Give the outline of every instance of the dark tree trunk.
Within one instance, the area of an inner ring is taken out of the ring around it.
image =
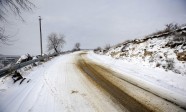
[[[58,53],[58,52],[57,48],[54,48],[55,52]]]

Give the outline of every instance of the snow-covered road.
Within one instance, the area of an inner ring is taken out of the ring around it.
[[[165,111],[169,112],[182,111],[186,111],[172,103],[161,98],[154,94],[147,91],[142,88],[135,85],[127,81],[122,79],[117,73],[99,64],[95,63],[95,61],[91,60],[86,56],[86,52],[75,52],[77,53],[66,54],[68,55],[59,56],[44,64],[32,69],[33,70],[24,77],[32,80],[28,83],[24,82],[23,84],[19,85],[18,83],[14,84],[10,77],[2,80],[0,87],[0,112],[64,112],[68,111],[77,112],[95,112],[93,111],[109,112],[138,111]]]
[[[17,82],[15,85],[11,79],[6,79],[5,83],[0,86],[0,112],[51,112],[74,111],[79,112],[100,111],[104,112],[113,111],[111,112],[118,111],[124,111],[128,110],[122,106],[107,93],[101,90],[101,88],[97,87],[84,76],[81,71],[77,69],[76,62],[79,58],[78,54],[70,54],[58,57],[34,69],[30,74],[25,77],[32,80],[28,83],[24,82],[23,84],[19,85]]]

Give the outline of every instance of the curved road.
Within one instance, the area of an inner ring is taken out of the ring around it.
[[[97,64],[86,57],[86,52],[79,52],[58,57],[40,66],[33,69],[30,73],[26,73],[25,77],[32,80],[28,83],[24,82],[22,85],[16,84],[12,84],[11,78],[5,79],[4,83],[0,85],[0,112],[61,112],[65,111],[72,112],[76,111],[77,112],[114,112],[126,112],[130,111],[134,112],[139,111],[137,112],[162,111],[166,112],[186,111],[173,103],[167,101],[137,86],[132,84],[126,80],[119,78],[117,73],[102,66]]]

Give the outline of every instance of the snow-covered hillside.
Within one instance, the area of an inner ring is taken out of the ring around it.
[[[186,75],[186,27],[182,27],[178,29],[171,29],[161,32],[159,32],[153,35],[145,37],[146,38],[126,41],[122,43],[112,47],[108,49],[98,49],[94,50],[95,53],[110,56],[117,59],[127,60],[129,62],[139,64],[143,64],[144,66],[157,67],[165,69],[166,71],[170,70],[171,71],[179,74]]]

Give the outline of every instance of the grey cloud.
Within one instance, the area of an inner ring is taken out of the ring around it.
[[[2,53],[7,54],[23,54],[29,52],[32,54],[40,54],[39,43],[39,35],[38,16],[41,15],[43,19],[42,22],[44,46],[44,50],[46,53],[47,35],[53,32],[61,33],[65,34],[67,43],[65,46],[64,50],[72,49],[76,42],[80,42],[83,48],[95,48],[98,46],[105,46],[105,44],[109,43],[112,45],[119,43],[127,39],[140,38],[146,35],[163,28],[165,24],[172,22],[180,23],[181,24],[185,22],[186,18],[186,4],[185,0],[54,0],[56,1],[48,0],[35,1],[38,8],[34,12],[34,14],[27,14],[24,16],[28,23],[21,23],[16,21],[16,26],[12,27],[7,26],[11,33],[15,32],[14,29],[19,30],[19,34],[14,37],[19,39],[19,41],[15,42],[13,46],[4,46],[0,48]],[[15,48],[20,48],[16,51]]]

